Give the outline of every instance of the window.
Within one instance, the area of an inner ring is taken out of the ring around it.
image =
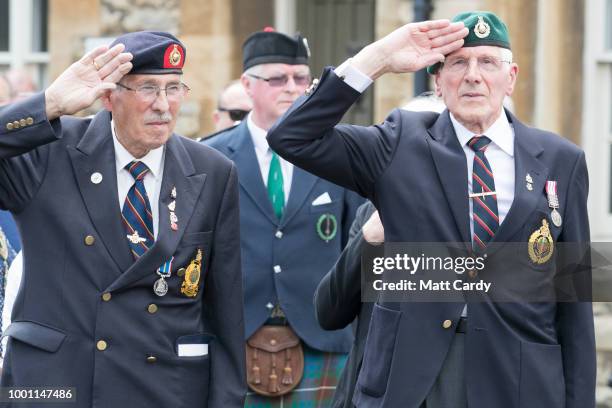
[[[9,23],[9,0],[0,0],[0,52],[9,50],[9,32],[10,28]]]
[[[49,59],[48,53],[48,16],[49,0],[0,0],[0,72],[10,69],[25,69],[32,75],[39,87],[45,87],[47,78],[46,72]]]
[[[48,16],[48,0],[33,0],[32,17],[32,46],[31,48],[33,52],[47,52]]]

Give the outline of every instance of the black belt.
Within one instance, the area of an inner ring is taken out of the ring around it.
[[[461,317],[458,322],[456,326],[456,332],[459,333],[467,333],[468,324],[467,319],[466,317]]]

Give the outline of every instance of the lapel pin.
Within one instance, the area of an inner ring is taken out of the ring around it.
[[[175,210],[176,203],[177,202],[173,201],[169,204],[168,205],[168,209],[172,212],[176,211]]]
[[[93,184],[98,184],[102,181],[103,177],[101,173],[97,172],[93,172],[95,173],[92,173],[90,179]]]
[[[532,191],[533,189],[533,188],[532,184],[528,183],[527,182],[526,187],[528,191]]]
[[[177,191],[175,186],[174,185],[171,191],[171,197],[172,199],[176,199],[177,195]]]
[[[170,224],[171,228],[173,231],[177,231],[178,229],[178,218],[175,213],[174,211],[170,211]]]
[[[532,184],[533,182],[533,180],[530,174],[528,173],[527,172],[525,180],[528,184]]]

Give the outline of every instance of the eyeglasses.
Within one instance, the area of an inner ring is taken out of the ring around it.
[[[276,77],[265,78],[254,74],[247,74],[250,76],[257,79],[267,82],[270,86],[274,87],[278,87],[285,86],[289,79],[289,75],[284,75]],[[298,86],[306,86],[310,84],[311,79],[310,75],[291,75],[295,84]]]
[[[477,65],[480,71],[489,72],[498,72],[501,68],[503,63],[511,64],[511,61],[501,59],[491,56],[481,56],[477,58]],[[443,64],[444,68],[453,73],[462,73],[466,72],[470,64],[470,58],[462,57],[452,57],[446,59]]]
[[[164,88],[154,85],[143,85],[136,88],[132,88],[120,83],[116,83],[119,87],[129,91],[135,92],[138,97],[144,101],[149,102],[153,102],[159,95],[161,91],[164,91],[168,100],[174,102],[181,100],[190,89],[185,83],[172,84]]]
[[[219,107],[216,109],[221,112],[227,112],[229,116],[232,121],[241,121],[247,116],[250,111],[246,110],[236,109],[230,109]]]

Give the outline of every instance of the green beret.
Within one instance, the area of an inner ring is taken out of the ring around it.
[[[455,16],[451,22],[463,22],[465,26],[470,31],[464,39],[463,47],[488,46],[494,46],[511,49],[510,44],[508,30],[506,26],[497,15],[490,12],[482,11],[475,11],[461,13]],[[439,62],[427,68],[428,73],[435,74],[440,66]]]

